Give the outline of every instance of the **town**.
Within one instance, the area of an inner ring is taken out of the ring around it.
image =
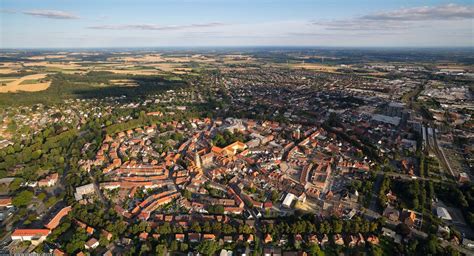
[[[48,72],[49,87],[44,91],[0,94],[0,100],[8,103],[0,112],[0,207],[1,233],[0,248],[2,253],[50,253],[57,255],[336,255],[344,254],[393,255],[472,255],[474,251],[474,188],[472,184],[474,160],[472,66],[453,67],[425,62],[375,62],[359,64],[310,63],[311,53],[288,52],[288,56],[293,62],[282,63],[255,53],[213,53],[189,54],[136,53],[46,52],[34,57],[18,52],[6,52],[5,56],[22,60],[21,68],[8,61],[0,65],[19,76],[28,76],[32,72]],[[91,56],[106,59],[97,62],[83,61]],[[171,63],[173,68],[164,68],[163,61]]]

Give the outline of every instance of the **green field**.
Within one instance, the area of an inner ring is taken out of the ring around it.
[[[30,80],[25,80],[20,83],[20,85],[34,84],[39,83],[40,83],[40,80],[38,79],[28,79]]]

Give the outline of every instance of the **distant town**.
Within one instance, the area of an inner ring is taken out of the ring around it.
[[[265,49],[177,50],[1,50],[0,56],[0,254],[97,255],[468,255],[474,255],[474,119],[474,70],[472,50],[435,50],[426,55],[405,51],[398,52],[367,50],[352,55],[343,50],[269,48]]]

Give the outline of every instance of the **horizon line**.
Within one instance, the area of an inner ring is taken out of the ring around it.
[[[300,48],[315,49],[319,48],[344,49],[474,49],[474,45],[468,46],[399,46],[340,46],[306,45],[247,45],[243,46],[219,45],[213,45],[205,46],[207,45],[197,46],[188,46],[182,45],[184,46],[97,46],[83,47],[79,46],[63,47],[0,47],[0,51],[5,50],[44,50],[67,49],[75,50],[78,49],[163,49],[165,48],[169,49],[178,48],[182,49],[205,48],[264,48]]]

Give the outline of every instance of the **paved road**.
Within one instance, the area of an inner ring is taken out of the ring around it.
[[[369,209],[375,212],[377,212],[379,211],[378,202],[378,197],[381,186],[383,179],[383,175],[380,173],[378,173],[375,181],[373,187],[371,194],[371,200],[369,205]]]
[[[99,185],[97,181],[93,175],[89,172],[88,171],[89,176],[91,179],[94,186],[95,193],[97,194],[99,198],[102,202],[104,205],[108,205],[108,202],[103,195],[101,189],[100,191]]]

